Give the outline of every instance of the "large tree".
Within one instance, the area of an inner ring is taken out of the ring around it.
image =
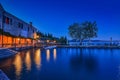
[[[83,39],[84,39],[84,35],[83,37],[84,33],[84,30],[83,32],[84,27],[80,24],[79,23],[75,23],[71,25],[70,25],[68,29],[69,31],[69,35],[74,39],[80,40],[80,44],[81,44]]]
[[[83,22],[82,25],[84,28],[84,33],[85,31],[84,35],[86,39],[89,39],[89,42],[91,38],[93,38],[97,37],[97,34],[98,30],[96,22],[93,22],[93,23],[89,21],[85,21],[87,22]]]
[[[89,21],[87,21],[82,23],[78,24],[80,23],[75,23],[69,26],[68,31],[69,29],[69,35],[74,39],[80,40],[80,44],[82,44],[82,41],[85,39],[89,39],[90,40],[92,38],[97,37],[97,33],[98,31],[96,22],[93,22],[93,23]]]

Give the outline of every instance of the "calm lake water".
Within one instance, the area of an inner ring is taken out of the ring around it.
[[[120,50],[118,49],[89,49],[71,48],[58,48],[54,49],[47,50],[37,49],[33,49],[25,51],[23,51],[10,58],[2,60],[0,60],[0,69],[2,69],[7,75],[11,80],[120,80]]]

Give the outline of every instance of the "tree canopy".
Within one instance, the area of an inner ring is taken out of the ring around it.
[[[82,23],[82,25],[84,28],[84,35],[86,39],[94,38],[98,36],[97,35],[98,30],[96,22],[93,22],[93,23],[89,21],[85,21],[87,22]]]
[[[67,44],[67,38],[62,36],[60,38],[56,37],[49,33],[45,34],[47,33],[43,33],[39,31],[38,30],[37,35],[40,36],[39,39],[50,40],[54,40],[58,43],[63,44]]]
[[[86,22],[80,23],[75,23],[69,26],[68,30],[69,32],[70,37],[74,39],[80,40],[81,42],[85,39],[89,39],[90,41],[90,38],[94,38],[98,36],[97,35],[98,30],[96,22],[84,21]]]

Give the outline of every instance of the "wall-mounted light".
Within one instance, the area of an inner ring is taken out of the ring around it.
[[[51,41],[47,40],[47,44],[48,43]]]
[[[20,40],[18,37],[18,42]]]

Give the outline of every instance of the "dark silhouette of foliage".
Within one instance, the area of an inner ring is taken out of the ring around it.
[[[56,41],[58,43],[62,44],[66,44],[67,42],[67,38],[62,36],[62,37],[59,38],[52,35],[53,34],[48,33],[48,34],[40,32],[39,30],[37,33],[38,36],[40,36],[40,39],[45,40],[49,40]]]
[[[85,39],[89,39],[89,41],[92,37],[93,38],[97,37],[97,34],[98,30],[96,22],[84,21],[86,22],[80,23],[75,23],[69,26],[68,30],[69,32],[70,37],[77,40],[80,40],[80,44],[82,44],[82,41]]]

